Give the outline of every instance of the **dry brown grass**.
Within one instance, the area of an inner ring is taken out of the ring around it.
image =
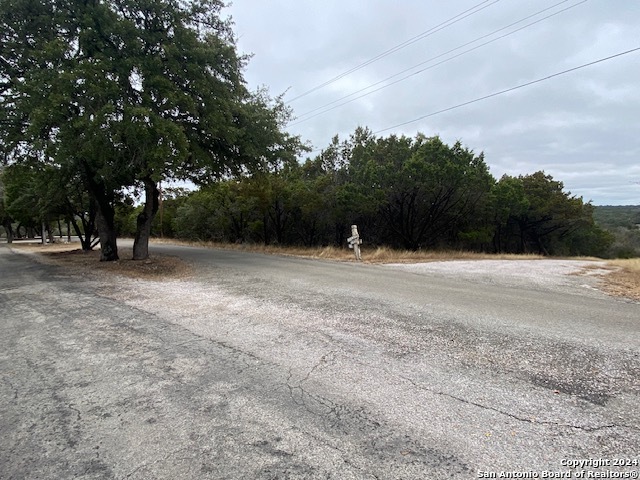
[[[366,262],[373,263],[402,263],[425,262],[456,260],[483,260],[487,259],[496,260],[531,260],[545,258],[539,255],[527,254],[528,255],[505,254],[491,254],[463,251],[449,250],[427,251],[394,250],[386,247],[376,247],[378,248],[363,251],[363,258]]]
[[[604,277],[604,285],[603,289],[608,293],[614,295],[629,298],[640,301],[640,258],[632,259],[620,259],[608,261],[608,265],[615,268],[611,272]]]
[[[445,251],[424,251],[396,250],[385,247],[372,247],[362,246],[361,250],[364,263],[398,263],[444,261],[449,260],[479,260],[483,259],[504,260],[529,260],[546,258],[540,255],[528,254],[524,255],[510,254],[490,254],[451,250]],[[235,250],[240,250],[258,253],[293,256],[341,261],[355,261],[353,250],[331,246],[325,247],[300,247],[253,244],[233,244],[210,242],[194,242],[157,239],[152,239],[153,243],[164,244],[173,244]]]
[[[150,255],[149,259],[142,261],[131,260],[132,254],[132,248],[119,248],[120,260],[113,262],[99,262],[100,250],[82,251],[77,243],[44,245],[36,244],[27,244],[13,243],[12,248],[27,252],[36,254],[41,262],[56,265],[63,266],[81,274],[100,272],[107,272],[135,278],[162,279],[187,277],[191,275],[191,267],[179,258],[174,256],[158,254]]]

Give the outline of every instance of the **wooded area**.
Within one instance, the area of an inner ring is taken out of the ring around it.
[[[238,55],[230,23],[219,16],[224,3],[219,0],[194,0],[182,3],[165,0],[120,0],[111,2],[63,0],[40,2],[29,0],[0,0],[0,145],[4,165],[9,165],[4,175],[6,211],[19,218],[23,206],[42,224],[61,216],[72,222],[80,219],[85,236],[92,236],[94,225],[99,235],[102,260],[118,260],[114,209],[136,190],[144,193],[144,205],[136,219],[134,259],[147,258],[151,224],[159,206],[158,182],[170,179],[187,179],[200,183],[273,165],[296,156],[300,142],[280,129],[289,116],[280,99],[271,99],[264,90],[249,92],[241,74],[247,59]],[[3,225],[11,225],[5,214]]]
[[[73,1],[0,0],[0,145],[3,165],[0,180],[0,220],[9,239],[44,229],[50,234],[66,223],[81,240],[83,249],[93,248],[96,234],[99,238],[102,260],[118,260],[117,235],[134,236],[134,260],[147,258],[150,235],[200,240],[288,245],[344,245],[352,224],[357,224],[367,244],[406,249],[464,249],[489,252],[538,253],[550,255],[634,256],[640,249],[633,224],[609,233],[594,222],[594,206],[565,191],[562,183],[543,172],[494,179],[483,157],[460,144],[446,145],[437,137],[379,137],[360,127],[345,141],[336,137],[319,155],[298,161],[306,146],[283,130],[291,114],[280,98],[271,98],[265,90],[248,91],[241,73],[247,59],[238,55],[231,26],[219,16],[223,5],[219,0],[172,2],[163,0]],[[201,188],[194,192],[161,189],[162,181],[189,180]]]
[[[594,218],[597,224],[611,233],[614,238],[609,248],[607,255],[616,258],[631,258],[640,257],[640,206],[596,206],[594,212]]]
[[[458,143],[449,147],[437,137],[375,137],[367,129],[359,129],[348,139],[342,142],[336,137],[328,148],[302,164],[293,162],[276,171],[231,179],[213,184],[196,192],[166,192],[162,211],[154,225],[154,233],[159,236],[218,242],[316,246],[321,245],[345,246],[350,224],[357,224],[367,245],[384,245],[402,249],[458,249],[502,253],[539,253],[551,255],[586,255],[611,256],[615,236],[594,222],[594,213],[598,208],[564,191],[563,184],[542,172],[516,177],[505,176],[497,181],[490,173],[482,155],[478,155]],[[119,227],[124,235],[130,235],[133,230],[136,207],[121,207]]]

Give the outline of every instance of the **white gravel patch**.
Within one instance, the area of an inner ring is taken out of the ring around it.
[[[604,261],[537,259],[535,260],[460,260],[407,264],[388,264],[387,267],[423,275],[434,275],[446,276],[476,282],[508,286],[524,286],[531,285],[542,288],[557,289],[562,287],[595,289],[601,276],[610,272]]]

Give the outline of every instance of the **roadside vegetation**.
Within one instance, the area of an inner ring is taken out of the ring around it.
[[[354,223],[376,258],[383,259],[388,251],[407,251],[406,259],[449,251],[485,254],[530,254],[554,256],[636,257],[640,252],[637,212],[622,226],[606,228],[593,217],[597,207],[565,190],[563,183],[542,171],[494,178],[483,155],[458,142],[448,146],[439,137],[423,135],[379,137],[361,126],[345,139],[335,137],[318,155],[302,158],[311,149],[299,138],[284,131],[292,114],[280,97],[273,98],[263,89],[248,91],[242,73],[248,59],[237,53],[234,33],[221,12],[224,4],[217,0],[174,2],[84,2],[0,0],[0,184],[0,223],[9,242],[15,237],[48,236],[51,243],[64,229],[80,239],[82,250],[89,251],[99,244],[101,261],[119,260],[117,237],[134,237],[131,259],[147,260],[150,237],[267,247],[341,250]],[[198,187],[194,192],[161,186],[188,180]]]
[[[564,190],[563,184],[543,172],[499,179],[492,177],[482,155],[477,155],[458,144],[449,147],[437,137],[401,137],[375,138],[367,130],[360,129],[347,141],[340,143],[336,137],[328,149],[302,163],[292,162],[273,170],[241,175],[211,183],[192,192],[179,188],[164,189],[158,203],[158,211],[150,225],[150,237],[249,246],[253,248],[304,248],[323,252],[332,246],[341,251],[352,224],[357,224],[366,245],[377,249],[375,255],[383,258],[385,251],[406,251],[405,258],[417,258],[450,251],[480,254],[531,254],[549,256],[591,256],[603,258],[632,258],[640,255],[640,229],[635,222],[640,216],[640,207],[596,207]],[[32,177],[19,165],[11,165],[0,175],[0,187],[4,192],[0,204],[0,212],[10,225],[5,230],[33,236],[38,226],[37,213],[43,198],[37,195],[37,177]],[[91,250],[96,232],[90,209],[69,217],[52,214],[53,222],[48,222],[50,241],[63,230],[62,225],[72,220],[74,234],[80,232],[83,250]],[[114,206],[114,230],[118,236],[137,238],[139,218],[146,206],[136,204],[130,195]]]
[[[365,129],[359,129],[343,143],[337,137],[321,154],[302,163],[288,164],[277,170],[223,180],[189,193],[178,190],[167,190],[153,226],[156,236],[195,241],[293,247],[342,247],[350,231],[350,225],[356,224],[367,245],[407,251],[470,251],[475,253],[608,256],[614,237],[594,222],[593,214],[596,207],[564,190],[563,184],[543,172],[497,179],[492,176],[482,154],[477,154],[460,144],[446,145],[437,137],[376,137]],[[133,235],[139,208],[129,204],[118,211],[118,227],[123,235]]]
[[[623,258],[630,259],[640,257],[640,206],[597,206],[594,211],[594,219],[598,225],[610,232],[612,239],[611,244],[607,253],[609,258]]]
[[[605,277],[604,290],[613,295],[625,297],[640,301],[640,258],[622,259],[612,260],[607,263],[611,266],[615,267],[613,271]]]
[[[293,159],[302,147],[300,140],[281,129],[290,116],[280,97],[273,98],[263,89],[249,92],[242,74],[248,58],[236,51],[236,36],[222,11],[225,5],[220,0],[87,2],[0,0],[0,162],[7,165],[3,173],[5,206],[1,221],[11,239],[14,225],[51,232],[59,217],[74,225],[75,234],[83,238],[83,249],[91,249],[96,231],[100,244],[100,260],[113,262],[119,258],[115,222],[115,208],[130,201],[133,192],[139,192],[142,205],[137,217],[132,258],[147,259],[151,224],[159,208],[159,182],[177,179],[203,184],[215,179],[271,168]]]

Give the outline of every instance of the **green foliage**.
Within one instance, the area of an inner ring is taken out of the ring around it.
[[[597,224],[608,231],[612,237],[611,245],[606,255],[615,258],[633,258],[640,257],[640,206],[598,206],[594,208],[594,218]]]
[[[563,190],[563,184],[541,171],[530,175],[515,177],[504,176],[495,185],[492,192],[492,206],[495,231],[493,246],[495,251],[500,252],[537,253],[559,255],[603,255],[611,241],[611,237],[593,222],[593,206]]]
[[[165,0],[121,0],[110,2],[0,0],[0,127],[0,133],[5,161],[23,163],[34,157],[43,165],[53,165],[80,178],[96,208],[104,260],[117,260],[115,210],[121,191],[144,184],[147,204],[136,220],[136,242],[146,242],[158,205],[156,184],[164,179],[190,179],[201,184],[224,177],[281,166],[293,160],[301,147],[299,139],[282,131],[290,113],[280,98],[271,99],[264,90],[248,92],[241,74],[247,59],[237,54],[231,25],[219,16],[224,3],[219,0],[196,0],[181,2]]]
[[[13,164],[4,168],[3,175],[4,192],[3,199],[7,216],[22,227],[39,230],[42,223],[47,226],[47,230],[52,231],[50,226],[62,220],[73,225],[75,233],[80,238],[83,249],[90,250],[95,227],[95,209],[85,192],[78,177],[71,177],[62,168],[34,160],[33,161]]]
[[[137,208],[133,206],[132,202],[128,201],[120,203],[115,206],[115,212],[114,223],[116,231],[119,237],[126,237],[131,238],[135,235],[136,227],[136,219],[142,208],[141,206],[137,207]]]
[[[6,167],[3,172],[3,203],[5,211],[4,216],[26,228],[35,228],[39,229],[43,222],[48,226],[61,218],[69,218],[70,214],[71,204],[65,193],[66,182],[61,171],[53,166],[42,165],[34,162],[30,164],[17,164]]]
[[[5,190],[3,178],[4,176],[4,168],[0,165],[0,224],[3,228],[8,242],[12,242],[13,238],[13,223],[14,221],[7,208],[5,198]]]
[[[156,237],[177,237],[178,233],[176,224],[177,210],[184,204],[186,197],[186,192],[182,191],[175,197],[163,191],[163,199],[158,213],[154,219],[152,227],[152,235]]]
[[[227,220],[222,216],[218,214],[218,210],[221,195],[218,191],[223,184],[216,184],[191,194],[185,199],[184,204],[177,209],[175,221],[176,228],[180,233],[180,237],[190,240],[203,241],[221,241],[226,240],[224,233],[224,228]]]
[[[36,226],[41,220],[41,205],[39,205],[40,196],[38,190],[38,184],[41,177],[31,166],[25,165],[14,165],[5,168],[3,173],[4,193],[4,198],[6,206],[7,214],[18,222],[26,226]]]
[[[598,206],[594,207],[594,219],[597,224],[604,228],[611,230],[621,227],[628,229],[636,228],[640,223],[640,206],[629,206]]]
[[[176,211],[175,222],[177,235],[193,239],[302,245],[344,245],[351,224],[357,224],[366,243],[388,245],[411,249],[440,247],[502,252],[536,252],[552,255],[604,255],[612,241],[611,235],[593,223],[593,206],[563,190],[563,184],[543,172],[517,177],[505,176],[496,182],[489,172],[482,154],[476,155],[458,142],[452,146],[445,145],[439,138],[419,135],[415,138],[399,137],[375,138],[367,129],[359,129],[343,143],[336,137],[320,155],[302,164],[222,182],[190,195]]]
[[[378,242],[410,249],[454,244],[465,239],[459,233],[466,232],[466,239],[472,238],[476,241],[482,237],[479,227],[473,219],[484,209],[493,180],[481,154],[477,156],[458,142],[452,147],[447,146],[437,137],[427,138],[420,134],[414,139],[393,136],[381,139],[368,138],[361,131],[359,144],[354,146],[349,168],[351,181],[367,208],[361,211],[362,217],[369,217],[369,223],[378,233]]]
[[[631,228],[617,227],[610,232],[613,237],[613,240],[607,255],[614,258],[636,258],[640,257],[640,228]]]

